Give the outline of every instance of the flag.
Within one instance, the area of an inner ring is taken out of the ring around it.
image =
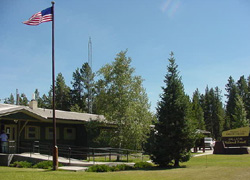
[[[38,25],[44,22],[47,22],[52,21],[53,12],[52,7],[45,9],[40,12],[39,12],[35,14],[28,20],[23,22],[23,23],[27,25],[31,25],[33,26]]]

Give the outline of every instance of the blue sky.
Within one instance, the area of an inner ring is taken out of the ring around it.
[[[92,37],[93,65],[93,70],[96,71],[107,63],[111,63],[119,51],[128,49],[127,55],[132,58],[132,65],[136,70],[135,74],[143,77],[144,83],[153,111],[154,112],[162,88],[170,51],[174,52],[186,93],[191,96],[197,87],[203,94],[206,86],[213,87],[218,86],[224,95],[225,84],[230,75],[237,81],[241,75],[250,76],[250,1],[246,0],[126,0],[58,0],[55,4],[55,50],[56,74],[61,72],[65,78],[67,85],[71,86],[72,74],[75,70],[88,60],[88,38]],[[28,26],[20,23],[30,18],[33,14],[51,6],[51,1],[47,0],[0,0],[0,80],[1,84],[0,93],[0,100],[9,97],[10,93],[15,94],[16,88],[21,93],[25,93],[29,100],[37,87],[42,95],[48,93],[51,83],[51,22],[43,23],[38,26]]]

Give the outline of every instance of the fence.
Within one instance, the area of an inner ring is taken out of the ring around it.
[[[134,150],[118,148],[104,147],[106,148],[99,148],[83,147],[70,145],[66,145],[58,144],[58,148],[59,156],[64,157],[69,159],[69,164],[72,157],[73,158],[91,161],[89,160],[91,160],[95,162],[97,158],[102,157],[102,161],[112,161],[115,157],[117,161],[125,161],[129,162],[129,158],[136,157],[141,157],[142,162],[143,160],[143,152]],[[52,144],[44,143],[38,142],[40,141],[28,142],[21,142],[19,146],[17,148],[14,140],[13,142],[9,143],[8,153],[12,154],[16,152],[19,153],[26,152],[30,153],[30,156],[32,156],[32,153],[36,153],[47,154],[49,160],[49,156],[52,156],[53,148]]]

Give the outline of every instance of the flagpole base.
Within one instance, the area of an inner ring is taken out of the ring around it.
[[[53,170],[57,170],[58,168],[58,147],[56,146],[54,146],[53,151]]]

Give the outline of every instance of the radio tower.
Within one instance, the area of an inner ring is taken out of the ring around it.
[[[88,89],[88,109],[89,113],[92,113],[92,82],[89,81],[92,81],[90,77],[92,74],[92,46],[91,37],[89,37],[88,48],[88,64],[90,68],[90,71],[88,77],[89,86]]]

